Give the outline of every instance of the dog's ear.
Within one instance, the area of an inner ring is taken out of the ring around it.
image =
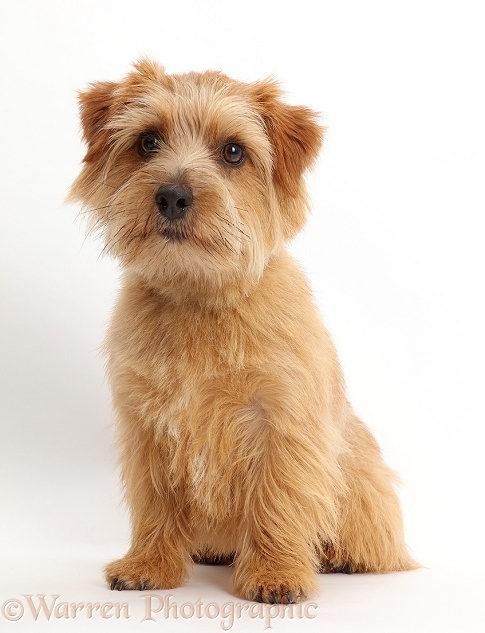
[[[112,114],[114,103],[114,92],[118,84],[114,82],[97,82],[90,85],[88,89],[79,94],[80,115],[83,132],[83,137],[88,145],[88,150],[84,160],[86,162],[93,162],[103,153],[109,141],[110,132],[105,127]]]
[[[317,121],[318,115],[307,107],[288,105],[280,100],[281,92],[276,82],[268,81],[257,83],[253,85],[257,106],[264,119],[273,149],[273,167],[275,180],[287,194],[294,197],[298,194],[300,180],[305,170],[311,167],[317,158],[323,139],[324,129]]]
[[[161,82],[165,76],[165,70],[163,66],[146,58],[142,59],[134,64],[134,70],[120,83],[107,81],[103,82],[97,82],[90,84],[88,89],[79,93],[80,115],[84,139],[88,145],[88,150],[84,162],[95,162],[105,151],[109,143],[112,131],[108,129],[107,124],[129,101],[145,91],[147,81]]]

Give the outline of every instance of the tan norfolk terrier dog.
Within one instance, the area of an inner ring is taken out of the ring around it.
[[[393,472],[385,465],[375,439],[349,406],[335,349],[317,313],[305,277],[284,246],[303,227],[308,206],[303,174],[316,160],[324,132],[312,110],[283,103],[275,82],[240,83],[218,72],[167,75],[162,66],[143,59],[123,81],[94,83],[80,95],[81,118],[87,149],[82,171],[72,187],[69,199],[83,202],[94,230],[102,229],[106,252],[118,257],[124,277],[105,347],[117,421],[123,482],[132,520],[132,544],[125,557],[106,566],[106,579],[113,589],[165,589],[180,586],[195,562],[233,562],[235,593],[242,598],[273,603],[295,603],[318,591],[318,572],[386,572],[417,567],[405,548],[400,504],[393,488]]]

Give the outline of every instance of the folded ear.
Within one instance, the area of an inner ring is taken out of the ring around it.
[[[98,82],[90,84],[89,88],[79,94],[80,115],[83,131],[83,136],[88,145],[88,149],[84,162],[95,162],[107,147],[111,135],[106,125],[111,118],[122,109],[129,97],[135,97],[145,91],[147,80],[161,82],[166,73],[163,66],[146,58],[142,59],[134,64],[134,70],[121,82]]]
[[[101,153],[105,150],[109,140],[109,131],[104,128],[112,114],[114,106],[114,91],[118,84],[114,82],[98,82],[90,85],[89,89],[79,93],[80,115],[83,131],[83,137],[88,145],[88,150],[84,160],[86,162],[91,162],[97,159]]]
[[[317,158],[323,140],[324,128],[317,123],[318,114],[308,108],[301,106],[294,106],[283,103],[280,99],[281,92],[276,83],[267,81],[254,84],[257,107],[259,108],[264,119],[273,149],[273,166],[274,178],[277,183],[288,195],[295,197],[298,193],[300,180],[305,170],[311,167]]]

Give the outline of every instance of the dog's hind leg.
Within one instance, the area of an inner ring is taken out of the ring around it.
[[[403,522],[399,500],[393,485],[396,477],[383,461],[380,450],[374,438],[363,423],[351,414],[346,438],[351,449],[344,455],[342,467],[348,488],[347,493],[341,497],[339,515],[338,540],[334,543],[328,543],[324,549],[325,553],[321,562],[321,572],[385,572],[414,569],[419,566],[409,555],[404,540]]]

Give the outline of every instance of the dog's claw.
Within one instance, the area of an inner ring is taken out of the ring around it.
[[[123,590],[125,586],[125,582],[123,581],[122,581],[118,584],[117,589],[118,591],[122,591]]]
[[[260,589],[256,594],[255,599],[257,602],[262,603],[263,601],[262,595],[262,591]]]
[[[112,580],[110,587],[111,590],[114,590],[116,587],[118,580],[117,578],[116,578]]]
[[[292,592],[291,591],[287,591],[286,593],[286,597],[289,605],[295,602],[293,598]]]
[[[144,591],[146,587],[147,583],[148,582],[144,581],[139,585],[138,589],[141,591]]]
[[[270,598],[269,602],[273,604],[275,604],[279,603],[278,592],[277,594],[276,590],[272,590],[270,594]]]

